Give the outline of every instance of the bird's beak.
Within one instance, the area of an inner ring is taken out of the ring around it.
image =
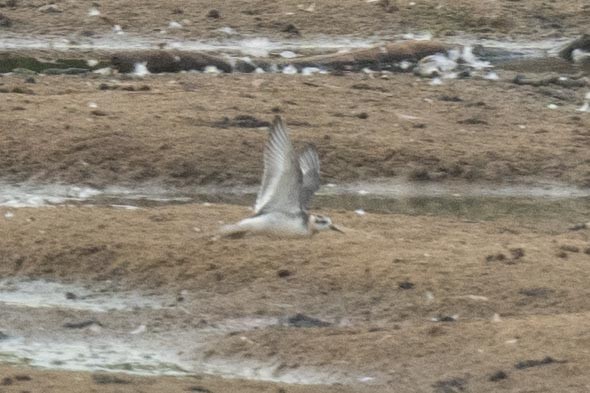
[[[343,234],[346,233],[334,225],[330,225],[329,227],[330,229],[338,232]]]

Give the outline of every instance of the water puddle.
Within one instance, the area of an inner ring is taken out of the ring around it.
[[[182,360],[174,351],[166,351],[156,344],[151,348],[142,349],[124,342],[95,340],[90,340],[86,342],[38,341],[27,338],[19,337],[2,340],[0,344],[0,362],[15,364],[25,364],[30,366],[53,369],[60,369],[74,371],[90,371],[119,372],[142,375],[188,375],[191,364]]]
[[[131,293],[115,294],[111,291],[103,290],[92,290],[76,285],[58,283],[40,280],[27,281],[6,279],[1,279],[0,284],[0,304],[22,307],[37,308],[56,308],[78,310],[83,310],[102,313],[117,310],[158,309],[163,307],[163,300]]]
[[[89,187],[82,187],[56,184],[52,185],[18,184],[9,184],[0,182],[0,206],[13,208],[30,207],[38,207],[79,202],[87,202],[104,198],[117,205],[114,201],[121,200],[133,201],[142,200],[157,202],[175,202],[190,201],[190,198],[174,195],[164,189],[156,187],[150,187],[131,189],[120,187],[109,187],[101,190]],[[125,203],[120,203],[121,206],[125,206]],[[130,206],[135,205],[131,202]]]
[[[113,372],[143,375],[165,375],[176,376],[206,374],[225,377],[289,383],[322,384],[347,381],[346,373],[337,371],[325,371],[302,367],[286,367],[280,359],[261,360],[208,356],[208,351],[218,339],[252,330],[284,326],[280,318],[250,317],[218,320],[202,315],[207,322],[201,326],[184,327],[188,311],[182,307],[173,306],[162,308],[163,300],[149,295],[96,288],[38,280],[34,281],[2,279],[0,283],[0,305],[10,306],[0,324],[0,363],[17,364],[50,369],[98,372]],[[90,323],[79,323],[73,327],[63,322],[77,318]],[[30,308],[40,308],[32,313]]]
[[[326,208],[364,211],[370,213],[384,213],[446,215],[454,215],[469,219],[492,219],[504,216],[527,217],[540,219],[555,218],[565,221],[577,221],[590,214],[590,189],[552,183],[525,185],[510,185],[461,183],[409,182],[395,179],[361,183],[323,185],[314,200],[314,209]],[[11,208],[51,206],[65,204],[77,204],[107,206],[123,210],[133,210],[144,207],[189,203],[220,203],[244,205],[253,205],[258,190],[258,186],[238,187],[209,186],[174,190],[147,186],[134,189],[117,187],[111,187],[102,190],[69,186],[54,186],[8,185],[0,183],[0,206]]]
[[[74,52],[79,51],[91,51],[104,52],[150,50],[162,47],[192,52],[210,52],[261,57],[265,57],[272,53],[278,53],[285,50],[294,50],[307,53],[321,53],[344,50],[367,48],[377,44],[383,40],[372,38],[365,39],[341,37],[320,37],[313,39],[296,39],[285,41],[279,41],[263,37],[250,37],[204,41],[198,40],[186,40],[180,41],[175,39],[144,37],[128,34],[124,36],[115,35],[93,38],[81,38],[74,40],[66,39],[62,37],[41,36],[33,37],[4,37],[0,42],[0,50],[8,51],[37,50],[49,50]]]

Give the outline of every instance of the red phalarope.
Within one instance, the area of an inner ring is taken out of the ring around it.
[[[229,237],[240,237],[248,233],[255,233],[272,235],[284,237],[309,237],[320,231],[333,230],[344,233],[333,224],[330,218],[325,216],[308,214],[307,209],[314,194],[320,188],[320,162],[315,146],[309,145],[297,156],[289,138],[284,121],[280,116],[276,116],[270,131],[270,137],[266,144],[264,155],[264,169],[261,186],[256,201],[254,209],[255,215],[240,221],[233,225],[227,225],[221,228],[221,235]]]

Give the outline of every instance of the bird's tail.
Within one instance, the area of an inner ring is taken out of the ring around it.
[[[236,239],[244,237],[247,232],[244,228],[239,225],[233,224],[235,225],[225,225],[219,229],[219,235],[222,237]]]

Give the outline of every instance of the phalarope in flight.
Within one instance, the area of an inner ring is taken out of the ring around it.
[[[276,116],[270,131],[270,137],[266,145],[264,153],[264,169],[261,186],[254,206],[255,216],[245,219],[235,224],[222,227],[221,235],[229,237],[240,237],[248,233],[256,233],[287,237],[309,237],[320,231],[327,230],[333,230],[344,233],[333,224],[330,218],[325,216],[308,214],[307,209],[314,194],[320,188],[320,163],[316,148],[312,145],[308,145],[301,154],[297,155],[288,136],[284,121],[280,116]]]

